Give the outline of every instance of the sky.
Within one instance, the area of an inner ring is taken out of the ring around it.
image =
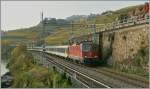
[[[88,15],[91,13],[95,14],[99,14],[105,11],[110,10],[117,10],[128,6],[132,6],[142,4],[144,4],[147,0],[143,1],[1,1],[1,30],[5,30],[5,31],[17,29],[24,28],[26,28],[37,25],[40,21],[41,19],[40,14],[43,10],[44,16],[45,17],[51,17],[64,19],[72,15]]]

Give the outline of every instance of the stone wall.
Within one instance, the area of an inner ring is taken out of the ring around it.
[[[115,64],[113,63],[125,64],[130,65],[132,61],[133,60],[134,60],[138,53],[141,48],[148,48],[149,44],[148,33],[149,35],[149,28],[147,24],[143,24],[145,25],[139,25],[126,28],[123,28],[113,32],[106,32],[102,33],[102,44],[103,58],[107,58],[108,60],[108,64]],[[148,58],[149,57],[144,57],[147,58]],[[145,59],[147,60],[149,59]]]

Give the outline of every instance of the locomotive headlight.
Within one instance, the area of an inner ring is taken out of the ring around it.
[[[95,58],[99,56],[94,56]]]
[[[87,58],[87,56],[84,57]]]

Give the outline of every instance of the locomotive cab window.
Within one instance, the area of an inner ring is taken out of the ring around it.
[[[91,50],[91,44],[89,43],[84,43],[82,46],[82,51],[85,51],[86,52]]]

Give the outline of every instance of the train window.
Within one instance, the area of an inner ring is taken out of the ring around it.
[[[91,50],[91,44],[83,44],[82,47],[82,51],[86,51],[84,52],[89,51]]]
[[[60,52],[64,53],[65,52],[65,48],[60,48]]]

